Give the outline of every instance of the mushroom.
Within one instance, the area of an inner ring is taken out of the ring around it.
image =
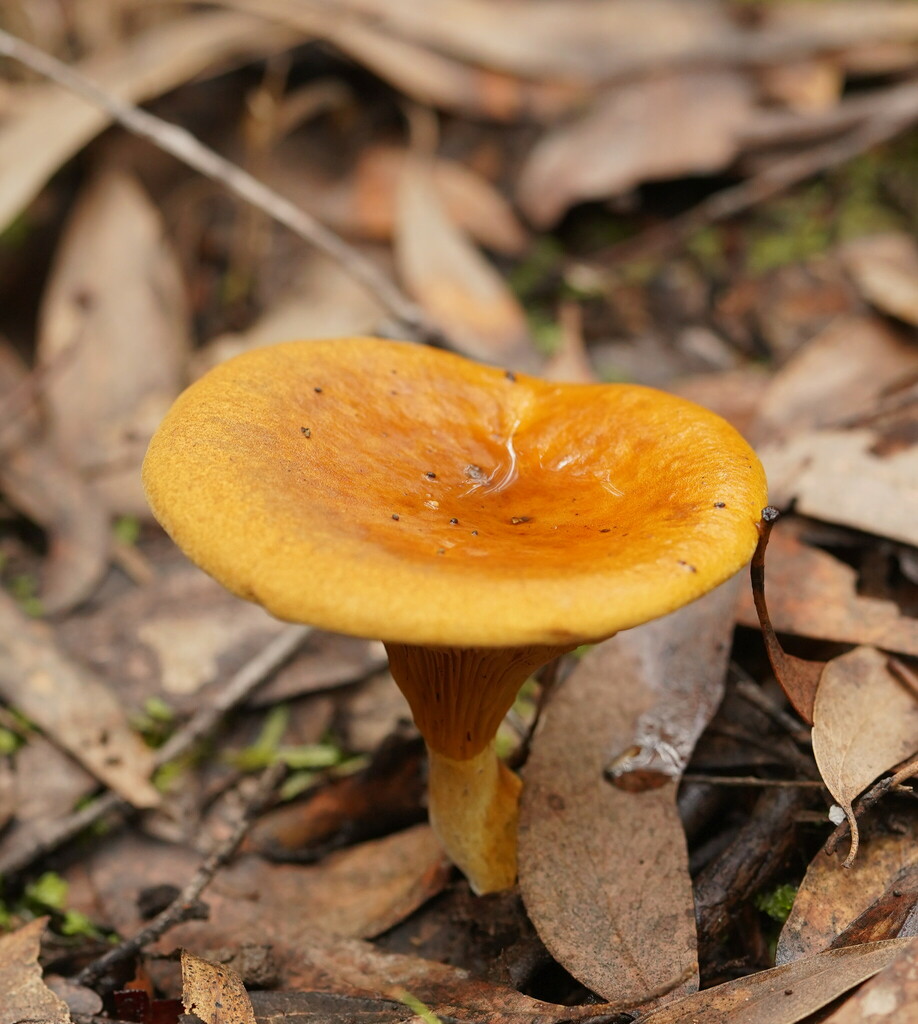
[[[641,386],[556,384],[490,367],[423,345],[366,338],[283,343],[246,352],[212,370],[180,395],[151,442],[142,473],[148,498],[157,519],[190,558],[235,594],[261,604],[276,617],[386,642],[391,668],[429,749],[429,817],[445,849],[479,894],[506,888],[515,882],[519,779],[495,755],[494,734],[527,676],[558,655],[667,613],[703,595],[739,570],[751,557],[766,496],[763,468],[741,436],[720,417],[683,399]]]

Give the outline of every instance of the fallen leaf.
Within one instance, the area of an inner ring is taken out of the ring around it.
[[[151,435],[181,388],[189,346],[187,305],[177,260],[164,239],[159,213],[136,181],[124,172],[110,168],[96,174],[77,202],[59,246],[43,300],[38,348],[40,362],[56,369],[47,379],[44,391],[50,434],[63,459],[96,488],[113,511],[148,516],[149,510],[140,481],[140,465]]]
[[[129,40],[120,42],[114,50],[88,58],[76,68],[106,91],[130,102],[140,102],[161,94],[234,57],[245,55],[256,59],[284,49],[296,41],[294,34],[263,19],[231,12],[210,12],[179,17],[155,26]],[[0,126],[0,231],[5,228],[30,203],[53,174],[112,121],[109,114],[53,83],[20,88],[10,114]]]
[[[778,967],[719,985],[691,995],[642,1017],[641,1024],[731,1024],[793,1024],[806,1018],[889,965],[903,949],[909,948],[911,940],[894,939],[828,951]]]
[[[703,0],[687,6],[677,0],[618,0],[614,3],[597,3],[590,0],[543,0],[535,5],[523,0],[506,0],[497,6],[484,0],[452,0],[435,10],[405,0],[349,0],[342,5],[396,36],[422,43],[465,61],[530,78],[590,79],[596,81],[640,69],[667,66],[703,51],[708,54],[721,48],[735,50],[740,35],[718,4]],[[666,25],[666,31],[648,31],[648,25]]]
[[[841,247],[840,254],[843,262],[863,297],[880,310],[910,324],[918,326],[918,246],[910,235],[899,232],[855,238]]]
[[[203,952],[225,946],[230,936],[243,936],[248,942],[271,944],[283,987],[295,986],[306,946],[318,936],[373,937],[396,925],[444,887],[452,871],[428,825],[418,825],[378,840],[369,841],[329,855],[316,865],[272,864],[251,853],[240,855],[217,875],[203,896],[211,911],[207,921],[189,921],[170,931],[160,946],[166,952],[178,945]],[[181,887],[197,868],[201,856],[191,849],[135,835],[116,839],[90,857],[86,865],[99,911],[118,931],[128,935],[143,925],[135,905],[138,891],[162,884]]]
[[[449,965],[405,955],[382,952],[370,943],[337,938],[313,933],[304,940],[288,980],[290,987],[316,989],[335,994],[392,998],[394,992],[406,990],[440,1016],[474,1024],[549,1024],[607,1016],[611,1008],[607,1005],[560,1006],[535,999],[513,989],[484,982],[469,976],[468,972]]]
[[[45,835],[53,833],[61,818],[71,812],[81,800],[90,796],[98,787],[97,780],[51,742],[39,734],[32,734],[13,756],[15,771],[12,775],[12,796],[15,819],[0,835],[0,872],[7,861],[18,859],[23,850],[32,849]]]
[[[518,370],[535,370],[538,361],[529,336],[525,314],[497,271],[448,218],[434,186],[429,165],[418,157],[406,162],[399,185],[396,259],[400,276],[406,288],[465,355]]]
[[[213,339],[191,357],[191,375],[197,377],[219,363],[244,351],[281,341],[364,335],[374,333],[386,314],[379,302],[340,265],[319,253],[310,253],[305,256],[290,288],[280,295],[255,323],[243,332],[223,334]]]
[[[895,652],[918,656],[918,620],[904,615],[893,601],[859,595],[857,585],[857,572],[850,566],[826,551],[804,544],[800,537],[800,523],[792,518],[782,518],[774,528],[767,552],[767,596],[769,613],[775,630],[780,633],[844,643],[869,645]],[[759,625],[750,590],[740,591],[738,614],[739,623],[758,630]]]
[[[186,1013],[195,1015],[207,1024],[255,1024],[255,1017],[250,999],[238,974],[229,967],[202,959],[183,949],[181,956],[183,987],[182,1003]]]
[[[71,1019],[67,1004],[45,985],[38,960],[41,937],[47,923],[48,918],[39,918],[10,933],[0,935],[0,992],[3,996],[0,1018],[5,1024],[16,1024],[33,1021],[37,1024],[70,1024]]]
[[[902,949],[893,961],[860,989],[844,1004],[824,1020],[824,1024],[891,1024],[907,1024],[918,1004],[918,942],[912,941]]]
[[[519,828],[519,883],[529,917],[552,956],[589,988],[617,1004],[632,1005],[687,991],[697,985],[695,923],[684,836],[675,803],[676,784],[672,777],[657,774],[658,787],[630,793],[609,784],[602,776],[610,755],[631,746],[640,717],[664,699],[666,674],[677,671],[675,651],[661,649],[659,623],[629,631],[590,650],[555,692],[536,731],[524,776]]]
[[[559,347],[546,362],[540,375],[547,380],[563,382],[597,383],[599,379],[593,366],[583,336],[583,318],[580,306],[572,302],[566,302],[560,307],[559,324],[561,330]]]
[[[797,513],[918,546],[918,518],[913,514],[918,493],[918,421],[915,408],[904,408],[894,423],[882,428],[859,427],[847,430],[814,430],[788,438],[786,442],[760,448],[759,453],[769,481],[771,500],[785,508],[794,500]]]
[[[68,617],[57,628],[59,641],[69,654],[92,669],[117,692],[122,703],[132,712],[142,712],[150,698],[163,699],[176,714],[189,714],[213,698],[219,687],[251,658],[284,631],[284,625],[257,606],[233,596],[195,566],[174,559],[168,563],[159,562],[159,573],[151,585],[126,591],[117,598]]]
[[[153,766],[153,753],[130,728],[124,710],[104,684],[64,654],[47,624],[27,619],[8,596],[0,592],[0,694],[99,779],[136,807],[154,807],[159,801],[159,794],[149,781]]]
[[[551,120],[583,100],[587,89],[576,79],[551,80],[541,73],[533,79],[520,78],[479,65],[473,66],[392,32],[380,30],[377,18],[365,19],[348,17],[342,8],[330,13],[317,6],[307,8],[291,5],[287,0],[231,0],[233,6],[270,16],[305,33],[321,37],[406,95],[427,106],[439,107],[476,118],[509,121],[520,119]]]
[[[840,101],[845,82],[843,69],[837,60],[813,58],[778,64],[763,68],[759,75],[759,83],[768,99],[783,107],[807,115],[815,115],[834,108]]]
[[[848,315],[836,317],[830,325],[816,334],[773,375],[762,398],[754,431],[756,440],[769,447],[779,441],[807,431],[842,423],[872,412],[885,392],[892,391],[899,382],[910,379],[918,370],[918,353],[912,341],[874,317]],[[773,494],[775,483],[769,480]]]
[[[875,648],[860,647],[829,662],[824,669],[816,693],[812,732],[813,754],[825,784],[847,816],[851,829],[852,841],[847,863],[853,862],[858,846],[858,829],[851,802],[876,778],[918,750],[918,702],[889,669],[886,656]]]
[[[55,614],[70,610],[91,596],[107,572],[112,543],[109,514],[99,499],[74,471],[68,468],[44,438],[38,416],[26,408],[8,420],[0,419],[0,489],[8,503],[48,533],[48,552],[42,563],[40,598],[44,614]],[[12,393],[22,394],[29,386],[29,374],[10,345],[0,338],[0,398],[10,409]]]
[[[731,162],[738,150],[738,132],[751,110],[752,96],[747,80],[736,71],[689,71],[611,85],[580,118],[549,131],[535,146],[521,172],[518,187],[519,202],[525,214],[538,228],[552,226],[574,203],[617,196],[645,181],[720,170]]]
[[[748,584],[743,572],[700,599],[665,617],[624,633],[614,645],[640,662],[640,676],[631,685],[646,688],[655,698],[651,706],[639,716],[627,745],[606,768],[606,774],[620,789],[635,790],[680,778],[687,765],[699,737],[715,714],[724,696],[727,667],[734,624],[734,610],[739,588]]]
[[[391,145],[369,145],[359,153],[352,171],[344,178],[328,182],[308,181],[303,185],[303,159],[289,160],[282,180],[281,191],[293,199],[302,192],[303,204],[337,231],[379,242],[390,242],[396,229],[396,204],[398,185],[406,160],[410,159],[408,151]],[[454,160],[436,157],[432,159],[433,184],[450,220],[484,247],[505,255],[519,255],[527,243],[526,232],[505,199],[484,177]],[[279,171],[276,158],[273,165],[272,182]],[[280,167],[284,167],[283,150],[279,153]]]
[[[796,894],[793,906],[779,937],[775,957],[777,966],[827,949],[862,914],[878,900],[903,870],[918,867],[918,849],[914,827],[910,826],[904,834],[869,834],[862,839],[857,859],[847,869],[838,853],[828,854],[820,851],[811,862]]]

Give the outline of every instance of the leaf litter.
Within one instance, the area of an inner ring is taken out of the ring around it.
[[[647,1019],[810,1020],[874,970],[883,971],[827,1019],[885,1019],[910,1003],[914,949],[872,940],[913,933],[917,885],[906,842],[914,827],[908,776],[882,777],[916,750],[909,659],[918,654],[914,515],[914,164],[900,133],[911,122],[918,22],[905,3],[729,4],[456,0],[437,12],[409,3],[233,0],[237,10],[157,12],[129,19],[115,2],[45,33],[45,42],[112,93],[153,106],[351,240],[319,258],[271,226],[277,202],[253,216],[236,199],[200,202],[188,171],[139,156],[110,118],[67,91],[11,69],[0,95],[0,287],[6,335],[0,449],[0,543],[3,797],[0,860],[16,869],[1,912],[25,913],[17,888],[46,866],[66,873],[71,907],[128,936],[142,926],[136,898],[194,874],[238,825],[253,767],[320,752],[332,767],[295,769],[236,859],[209,878],[210,921],[179,918],[155,949],[167,953],[180,940],[211,964],[197,988],[282,983],[302,991],[253,993],[254,1019],[523,1021]],[[229,353],[289,336],[415,332],[420,319],[357,268],[361,258],[416,299],[453,347],[498,364],[588,381],[615,373],[692,395],[725,413],[760,445],[783,516],[768,551],[768,605],[784,665],[810,666],[794,703],[814,733],[790,716],[764,659],[748,589],[716,597],[565,664],[529,747],[532,694],[514,709],[500,743],[527,761],[521,887],[532,924],[517,896],[476,902],[449,871],[423,821],[418,743],[376,650],[319,633],[259,668],[258,647],[289,643],[286,632],[176,565],[164,539],[142,524],[135,469],[158,402]],[[817,766],[833,799],[858,812],[862,851],[849,869],[816,848],[832,827],[811,797]],[[800,890],[777,949],[787,971],[769,972],[771,887]],[[149,959],[148,1007],[180,992],[176,969]],[[622,237],[643,245],[666,231],[673,264],[623,258]],[[43,958],[75,976],[74,954],[58,945],[65,914],[55,908]],[[698,234],[681,235],[679,211],[702,199]],[[815,176],[812,189],[781,177],[792,164]],[[719,224],[737,193],[752,213]],[[127,817],[115,794],[158,809]],[[783,180],[787,201],[767,201],[773,180]],[[67,842],[91,823],[117,828]],[[133,512],[112,533],[110,509]],[[228,1024],[253,1018],[222,1006]]]

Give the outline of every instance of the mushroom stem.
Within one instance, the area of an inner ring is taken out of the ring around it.
[[[515,883],[517,869],[517,825],[521,784],[520,778],[501,761],[491,743],[476,755],[463,761],[450,758],[429,748],[429,813],[431,825],[451,859],[467,877],[473,891],[478,895],[507,889]]]

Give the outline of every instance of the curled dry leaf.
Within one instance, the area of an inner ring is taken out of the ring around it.
[[[913,940],[903,948],[892,962],[854,994],[849,1000],[824,1020],[824,1024],[899,1024],[913,1017],[918,1001],[918,941]]]
[[[1,1019],[6,1022],[39,1022],[43,1024],[70,1024],[71,1019],[67,1004],[45,985],[38,960],[41,937],[48,919],[43,917],[35,920],[12,932],[0,936],[0,994],[2,994]]]
[[[686,997],[641,1018],[642,1024],[722,1024],[793,1024],[803,1020],[885,968],[908,946],[911,940],[894,939],[832,950],[716,986]]]
[[[407,289],[463,354],[513,369],[534,370],[538,361],[529,336],[525,314],[497,271],[448,218],[433,183],[430,165],[420,157],[405,162],[399,186],[396,258],[400,275]]]
[[[767,593],[770,618],[776,632],[843,643],[865,644],[900,653],[918,656],[918,620],[904,615],[893,601],[859,595],[857,588],[857,572],[849,565],[825,551],[801,542],[799,523],[792,519],[781,520],[772,533],[767,556]],[[743,590],[740,594],[738,615],[741,625],[759,629],[759,621],[750,592]]]
[[[57,645],[52,632],[46,624],[27,619],[7,596],[0,592],[0,695],[24,714],[95,776],[136,807],[152,807],[159,803],[159,794],[149,781],[153,766],[152,752],[130,728],[123,709],[104,684],[66,656]]]
[[[794,904],[780,934],[776,951],[776,963],[780,965],[827,949],[852,923],[877,902],[903,872],[918,869],[918,847],[915,828],[912,823],[904,834],[869,834],[862,840],[857,858],[847,869],[838,853],[819,853],[810,864],[795,897]]]
[[[918,327],[918,246],[910,235],[899,232],[857,238],[845,244],[841,250],[841,258],[864,298],[882,311]]]
[[[29,410],[15,411],[9,399],[11,394],[25,395],[32,382],[13,348],[0,339],[0,397],[10,418],[0,417],[0,490],[9,504],[43,528],[48,533],[48,551],[42,565],[41,599],[43,611],[52,614],[70,610],[91,595],[107,571],[111,546],[111,536],[108,512],[98,498],[73,470],[69,469],[42,436],[38,417]]]
[[[295,35],[265,20],[233,12],[210,12],[192,15],[186,14],[153,27],[106,53],[93,56],[78,66],[80,71],[104,89],[126,101],[140,102],[158,95],[229,59],[243,55],[257,57],[280,51],[295,41]],[[54,84],[50,84],[22,88],[10,110],[14,111],[0,126],[0,231],[22,211],[57,170],[110,123],[110,115]]]
[[[812,738],[814,756],[825,784],[847,816],[853,840],[847,862],[852,862],[857,852],[858,830],[852,807],[853,799],[881,774],[918,750],[918,701],[889,669],[887,656],[873,647],[860,647],[829,662],[822,673],[815,698]]]
[[[189,347],[187,306],[177,260],[165,242],[159,213],[134,179],[126,173],[111,168],[96,174],[75,208],[59,248],[44,297],[38,351],[43,364],[56,366],[44,389],[51,436],[65,461],[93,483],[113,511],[149,515],[141,485],[139,469],[150,436],[181,387]]]
[[[752,97],[748,82],[741,74],[731,71],[687,71],[610,86],[581,118],[549,131],[536,145],[524,167],[519,182],[519,198],[522,209],[534,224],[542,228],[554,224],[572,204],[586,200],[607,198],[627,191],[644,181],[719,170],[730,163],[738,150],[738,132],[750,113]]]
[[[255,1017],[251,1002],[239,975],[227,965],[209,962],[183,949],[181,956],[181,964],[183,984],[182,1002],[186,1013],[194,1014],[206,1024],[255,1024]]]
[[[637,1004],[697,986],[694,912],[684,837],[675,804],[675,782],[663,776],[664,786],[632,793],[612,786],[602,777],[611,750],[620,751],[631,744],[639,718],[661,698],[665,673],[673,667],[664,653],[659,663],[659,634],[652,625],[629,631],[592,649],[556,691],[533,739],[532,752],[525,769],[519,825],[519,877],[526,909],[543,942],[555,958],[589,988],[617,1004]]]

